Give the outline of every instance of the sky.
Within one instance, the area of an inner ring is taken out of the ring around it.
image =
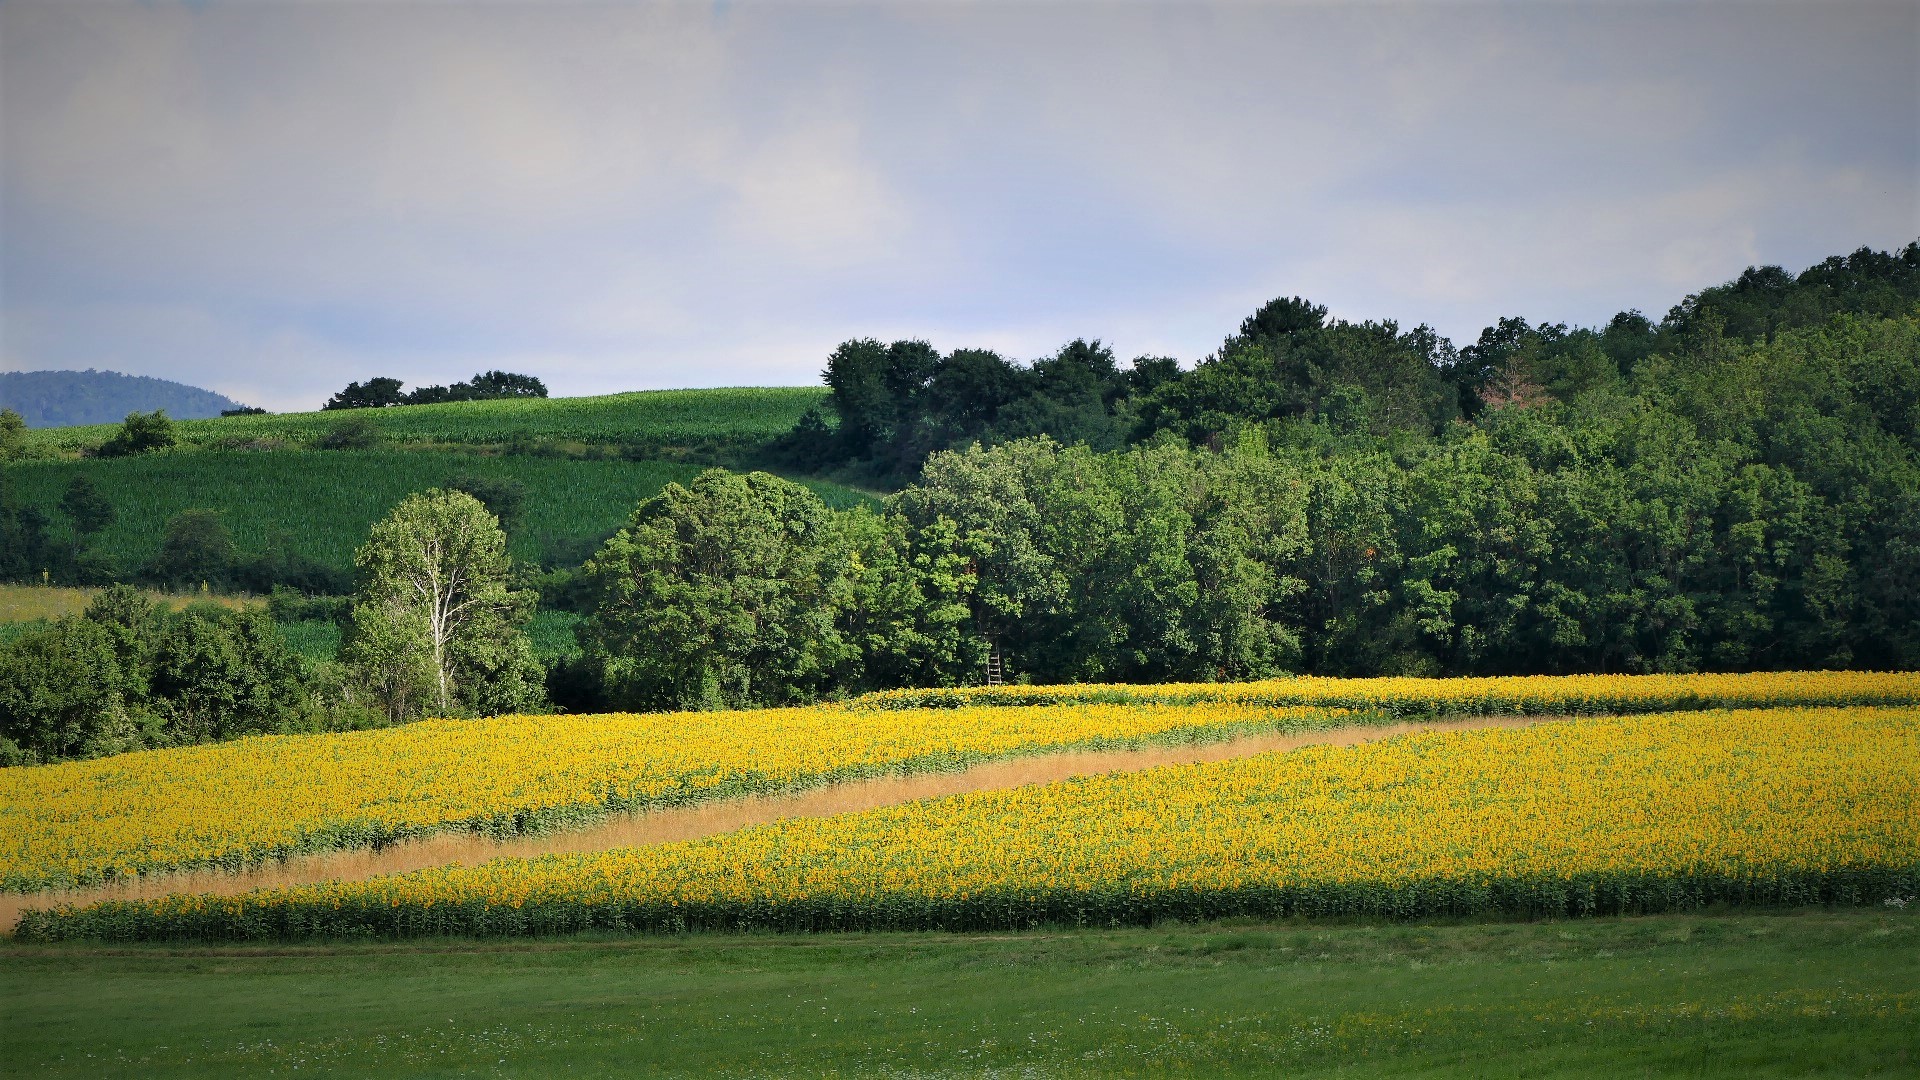
[[[91,367],[181,380],[276,410],[309,409],[349,381],[387,374],[419,386],[498,368],[539,375],[558,396],[653,388],[817,383],[828,353],[843,339],[914,337],[1032,360],[1077,337],[1102,338],[1120,354],[1201,359],[1266,299],[1301,294],[1343,317],[1429,324],[1463,345],[1502,315],[1591,326],[1632,307],[1657,317],[1683,297],[1759,263],[1801,267],[1863,246],[1894,249],[1920,237],[1920,5],[1855,3],[840,4],[0,2],[0,371]]]

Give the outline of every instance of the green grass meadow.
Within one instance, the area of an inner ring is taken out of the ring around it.
[[[762,442],[788,432],[809,407],[825,404],[826,387],[749,387],[650,391],[584,397],[460,402],[375,409],[242,416],[175,422],[176,435],[182,442],[201,446],[229,441],[285,441],[306,444],[323,436],[349,418],[367,420],[384,438],[401,443],[497,444],[526,439],[595,444],[640,444],[659,448]],[[71,451],[97,446],[115,433],[117,424],[30,430],[28,447],[42,452]]]
[[[371,527],[408,493],[443,485],[460,474],[516,479],[528,488],[524,522],[510,533],[514,557],[547,565],[578,562],[623,523],[635,504],[671,482],[689,482],[702,468],[680,463],[388,450],[384,451],[209,451],[161,453],[126,458],[28,461],[7,466],[7,478],[14,500],[54,513],[64,489],[74,475],[86,473],[115,507],[119,517],[97,543],[126,572],[155,555],[166,520],[185,508],[220,510],[241,549],[255,552],[277,535],[298,553],[331,566],[348,568]],[[831,505],[843,507],[868,499],[856,490],[818,481],[804,481]]]
[[[938,934],[566,939],[506,944],[451,941],[302,948],[95,948],[0,945],[0,1008],[6,1018],[0,1073],[46,1077],[398,1076],[1043,1077],[1146,1076],[1650,1076],[1807,1077],[1913,1076],[1920,1071],[1920,912],[1840,910],[1519,924],[1198,926],[965,937]]]

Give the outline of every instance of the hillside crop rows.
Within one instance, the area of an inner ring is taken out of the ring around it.
[[[648,391],[586,397],[473,401],[374,409],[242,416],[179,422],[174,426],[182,442],[205,445],[224,441],[275,440],[308,444],[349,419],[371,423],[385,439],[405,443],[497,444],[526,439],[657,446],[693,446],[716,443],[761,442],[787,433],[807,409],[825,402],[825,387],[751,387]],[[34,429],[28,437],[31,449],[71,451],[99,445],[114,433],[113,425]]]
[[[351,568],[354,550],[365,541],[371,527],[408,493],[442,485],[461,475],[518,480],[530,491],[524,524],[511,531],[510,548],[516,558],[547,564],[584,558],[595,544],[620,526],[637,502],[658,492],[667,482],[688,482],[701,469],[677,463],[571,459],[510,455],[430,454],[396,451],[209,451],[94,460],[34,461],[7,466],[13,497],[25,505],[53,508],[72,476],[86,474],[117,510],[117,521],[100,536],[98,547],[124,569],[135,568],[154,557],[168,517],[192,507],[219,510],[242,550],[257,551],[277,536],[293,552],[337,569]],[[825,482],[807,484],[830,505],[845,507],[865,500],[858,492]]]
[[[28,939],[295,939],[309,936],[551,933],[595,929],[671,931],[699,928],[982,930],[1050,924],[1117,925],[1167,918],[1483,915],[1564,916],[1672,911],[1721,904],[1873,903],[1912,895],[1920,880],[1920,708],[1728,710],[1580,720],[1515,730],[1413,735],[1352,748],[1321,748],[959,796],[822,819],[795,819],[699,841],[589,855],[557,855],[219,897],[180,895],[26,914],[17,932]]]

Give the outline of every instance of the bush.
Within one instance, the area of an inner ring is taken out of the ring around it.
[[[0,409],[0,461],[11,460],[24,456],[25,452],[26,425],[20,414],[10,409]]]
[[[322,450],[366,450],[375,448],[385,440],[377,424],[366,416],[354,416],[341,421],[315,440],[315,447]]]
[[[96,597],[84,612],[0,645],[0,765],[44,762],[257,733],[358,725],[358,712],[322,693],[323,685],[292,650],[267,611],[234,611],[212,604],[197,604],[171,615],[128,586],[114,586]]]
[[[124,676],[115,653],[113,637],[107,628],[85,618],[67,617],[46,630],[22,636],[0,649],[0,736],[34,760],[49,760],[116,751],[135,741],[121,691]]]
[[[172,422],[161,409],[150,413],[133,412],[127,415],[119,431],[98,449],[98,455],[105,457],[127,456],[170,448],[178,442]]]
[[[304,675],[299,659],[290,652],[267,614],[256,611],[229,613],[216,609],[212,612],[192,610],[175,619],[155,650],[149,688],[171,739],[193,742],[281,730],[299,714],[304,701]]]
[[[268,611],[276,623],[289,623],[311,621],[324,621],[346,626],[351,619],[352,597],[340,595],[305,596],[294,590],[281,586],[274,586],[268,599]]]
[[[276,532],[258,554],[238,559],[233,576],[233,583],[246,590],[263,593],[282,588],[310,596],[340,595],[350,591],[353,583],[351,574],[294,550],[291,539],[284,533]]]
[[[219,512],[205,509],[190,509],[175,515],[168,521],[160,550],[149,570],[156,580],[171,585],[191,585],[195,583],[226,584],[234,572],[238,557],[233,539]]]
[[[515,529],[522,523],[529,492],[522,482],[511,477],[487,477],[470,474],[462,474],[450,480],[446,486],[449,490],[463,492],[475,498],[497,518],[503,531]]]

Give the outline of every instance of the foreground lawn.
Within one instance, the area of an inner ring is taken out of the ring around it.
[[[1593,920],[1528,924],[1214,926],[977,936],[928,934],[582,938],[506,943],[433,940],[405,945],[191,949],[0,945],[0,1074],[42,1076],[218,1076],[252,1074],[774,1076],[1414,1075],[1427,1076],[1911,1076],[1920,1066],[1920,904],[1912,908]]]

